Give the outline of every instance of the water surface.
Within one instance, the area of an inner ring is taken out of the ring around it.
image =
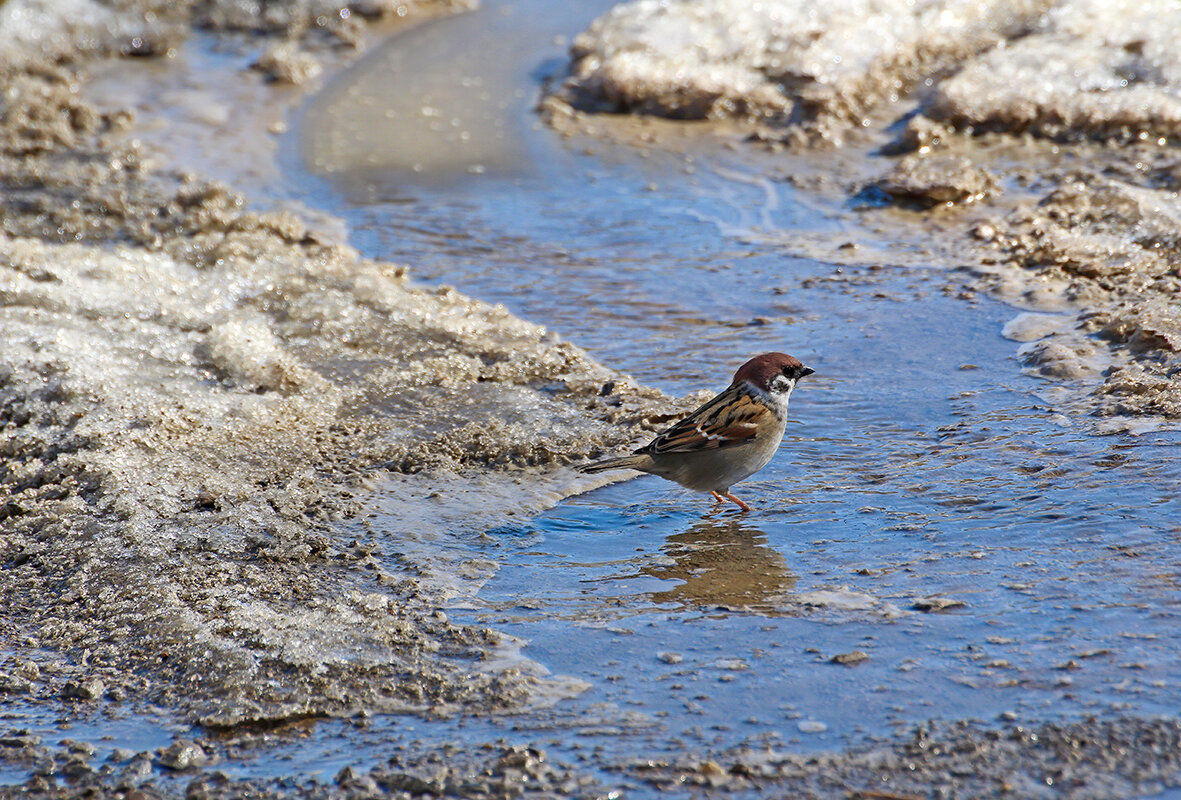
[[[608,363],[672,394],[724,387],[733,369],[758,351],[787,350],[817,370],[792,397],[792,422],[776,460],[735,491],[756,508],[746,516],[648,476],[569,498],[542,514],[513,513],[512,482],[485,488],[471,475],[439,484],[443,497],[434,507],[393,481],[371,504],[363,524],[388,553],[453,574],[451,617],[510,632],[533,665],[561,677],[549,706],[511,717],[326,721],[274,737],[274,749],[241,751],[218,768],[241,777],[282,775],[328,781],[345,765],[364,769],[399,753],[434,753],[442,742],[532,742],[618,786],[628,782],[603,765],[667,753],[712,751],[750,740],[811,752],[855,744],[931,718],[1029,723],[1095,714],[1173,714],[1181,699],[1174,676],[1181,497],[1176,432],[1095,436],[1093,419],[1064,413],[1050,402],[1046,384],[1023,373],[1002,328],[1019,310],[985,298],[961,298],[957,267],[914,246],[918,217],[898,214],[899,237],[865,220],[839,187],[872,170],[870,154],[776,153],[746,147],[704,130],[661,144],[668,128],[654,125],[648,144],[630,127],[625,145],[585,135],[564,137],[541,125],[532,110],[542,81],[560,69],[567,40],[610,4],[504,0],[471,14],[435,20],[386,43],[310,101],[287,141],[274,194],[343,216],[366,256],[408,263],[420,282],[449,284],[542,324]],[[180,731],[159,719],[99,722],[47,720],[14,705],[7,720],[46,736],[102,739],[148,750]],[[829,171],[839,190],[811,191],[779,178],[801,171]],[[848,263],[810,259],[802,242],[850,243]],[[406,515],[427,523],[408,544]],[[541,478],[518,476],[527,495]],[[561,494],[567,472],[547,477]]]
[[[743,359],[766,350],[787,350],[818,371],[795,392],[785,446],[767,469],[735,490],[757,508],[746,516],[648,476],[569,499],[547,513],[477,535],[456,534],[445,546],[500,565],[494,577],[449,613],[521,636],[527,656],[592,688],[546,713],[471,726],[548,737],[559,752],[592,762],[649,753],[724,747],[759,736],[807,750],[836,747],[928,719],[1037,722],[1088,715],[1171,713],[1181,699],[1170,669],[1175,652],[1181,471],[1174,458],[1177,433],[1095,436],[1093,418],[1065,415],[1043,398],[1045,383],[1023,374],[1002,328],[1018,311],[985,298],[960,299],[953,264],[916,255],[909,234],[892,243],[860,221],[850,203],[768,179],[829,157],[835,170],[849,163],[825,154],[733,153],[708,139],[666,150],[560,137],[529,122],[526,100],[499,107],[508,118],[488,124],[496,157],[460,151],[445,165],[394,163],[385,153],[366,168],[350,165],[342,147],[318,156],[325,125],[338,131],[349,114],[346,97],[360,97],[375,116],[388,92],[372,77],[439,35],[473,43],[488,20],[544,19],[565,35],[550,4],[506,2],[471,16],[434,22],[430,37],[396,42],[335,85],[330,122],[317,118],[330,100],[312,104],[303,145],[308,164],[330,179],[323,200],[351,221],[358,244],[377,257],[410,262],[420,280],[447,283],[554,329],[606,362],[673,393],[722,388]],[[505,54],[488,76],[519,82],[495,95],[533,98],[554,49],[533,26],[538,46]],[[885,252],[880,263],[823,263],[797,255],[796,236],[847,239]],[[448,77],[432,73],[426,93],[471,82],[470,61]],[[421,76],[394,70],[398,92],[413,96]]]

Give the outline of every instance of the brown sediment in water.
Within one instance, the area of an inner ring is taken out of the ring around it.
[[[1091,389],[1095,414],[1112,419],[1109,428],[1120,429],[1118,418],[1152,416],[1181,420],[1181,246],[1177,234],[1181,213],[1175,190],[1158,188],[1089,170],[1059,175],[1043,198],[1013,211],[985,234],[1009,260],[1007,269],[993,271],[982,281],[1003,295],[1030,296],[1029,284],[1052,288],[1076,314],[1073,329],[1043,340],[1049,347],[1057,339],[1068,340],[1068,346],[1111,347],[1119,361],[1104,372],[1102,383]],[[1060,362],[1073,371],[1079,360],[1068,355],[1031,365],[1051,377]],[[1176,165],[1175,152],[1141,154],[1146,161],[1158,155]]]
[[[871,186],[889,202],[920,211],[908,218],[866,207],[861,218],[903,242],[927,241],[954,266],[972,266],[982,278],[975,283],[1024,308],[1072,312],[1076,321],[1021,350],[1028,370],[1058,385],[1055,402],[1099,416],[1098,430],[1129,430],[1181,419],[1181,320],[1176,299],[1181,291],[1181,251],[1177,242],[1179,156],[1174,146],[1181,117],[1181,67],[1174,44],[1181,29],[1181,9],[1171,2],[1120,4],[1073,0],[1001,8],[945,2],[906,4],[879,16],[849,13],[856,1],[805,11],[789,3],[728,4],[723,0],[687,0],[662,4],[641,0],[619,5],[574,40],[569,77],[554,86],[542,106],[558,130],[604,127],[600,112],[634,112],[680,118],[747,119],[746,136],[778,148],[795,142],[801,162],[820,140],[892,159],[881,178],[842,177],[852,194]],[[862,263],[866,254],[834,250],[821,257],[839,263]],[[870,257],[907,263],[906,256],[875,252]]]
[[[498,308],[449,290],[415,286],[401,266],[369,261],[289,213],[248,210],[245,199],[224,186],[157,168],[123,135],[126,113],[97,111],[85,98],[85,55],[118,51],[122,27],[105,47],[15,50],[3,72],[0,117],[0,442],[5,589],[0,595],[0,626],[12,673],[25,674],[32,698],[152,700],[212,726],[375,711],[443,712],[453,708],[508,709],[527,705],[543,681],[523,670],[481,670],[479,660],[504,643],[496,632],[452,624],[438,613],[439,592],[395,567],[399,554],[381,552],[345,521],[385,471],[544,469],[626,442],[657,426],[665,397],[591,361],[583,351]],[[292,3],[286,24],[266,12],[254,27],[289,34],[321,10]],[[221,17],[202,5],[203,24],[241,28],[235,4]],[[110,12],[138,19],[143,9],[134,6]],[[84,23],[74,20],[68,36],[88,36]]]

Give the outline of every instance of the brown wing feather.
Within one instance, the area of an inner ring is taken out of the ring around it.
[[[731,387],[659,435],[650,443],[636,452],[640,453],[655,454],[719,449],[744,443],[756,437],[760,429],[774,414],[766,404],[756,399],[740,387]]]

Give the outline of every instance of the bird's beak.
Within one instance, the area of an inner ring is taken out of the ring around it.
[[[807,367],[804,367],[800,373],[801,378],[809,375],[814,374],[815,370]]]

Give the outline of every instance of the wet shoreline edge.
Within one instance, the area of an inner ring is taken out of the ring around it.
[[[373,398],[338,398],[329,381],[286,348],[299,334],[266,321],[271,296],[260,292],[244,314],[225,314],[213,324],[161,304],[151,321],[183,332],[169,370],[183,366],[245,398],[266,397],[265,405],[216,408],[227,420],[244,411],[249,426],[275,425],[286,441],[236,478],[257,495],[223,484],[187,488],[161,480],[172,494],[150,497],[134,485],[143,479],[127,452],[98,466],[84,457],[120,424],[129,430],[182,432],[200,424],[194,412],[164,414],[125,398],[133,414],[90,429],[78,423],[101,405],[105,370],[79,393],[65,369],[49,381],[0,365],[0,412],[6,424],[40,431],[7,444],[11,495],[3,507],[4,567],[39,573],[14,583],[3,613],[5,639],[18,645],[4,664],[5,677],[25,682],[24,694],[45,703],[135,702],[140,696],[177,705],[208,725],[266,722],[377,711],[431,713],[431,706],[505,710],[527,705],[532,679],[504,680],[448,670],[435,656],[470,658],[499,645],[494,633],[452,625],[435,615],[436,595],[387,570],[364,541],[345,544],[328,534],[381,477],[352,465],[356,438],[372,441],[372,464],[453,468],[472,452],[491,459],[505,439],[487,436],[484,421],[441,433],[412,447],[394,446],[362,415],[351,427],[323,421],[342,407],[363,406]],[[442,374],[462,383],[505,383],[513,393],[543,382],[565,381],[577,416],[596,417],[592,440],[584,428],[538,436],[516,454],[523,470],[615,445],[660,423],[652,407],[662,396],[631,384],[541,331],[453,293],[431,298],[388,265],[373,265],[318,239],[302,222],[280,215],[250,215],[231,191],[159,177],[146,170],[133,179],[152,183],[114,225],[101,214],[75,218],[84,244],[62,243],[57,224],[39,229],[28,211],[12,214],[3,252],[21,273],[4,298],[40,308],[46,299],[28,286],[69,282],[51,263],[64,258],[110,274],[137,269],[134,256],[84,253],[85,242],[131,241],[166,253],[179,275],[189,268],[206,280],[217,260],[261,252],[268,264],[318,261],[317,271],[285,267],[292,290],[311,298],[310,282],[365,294],[361,306],[383,309],[378,326],[400,305],[429,302],[461,319],[480,315],[490,328],[511,327],[511,344],[491,348],[458,327],[439,327],[435,334],[461,343],[456,354],[435,353],[433,374],[402,365],[379,381],[416,390]],[[263,585],[259,600],[346,622],[365,674],[329,671],[310,686],[284,680],[308,653],[286,652],[256,675],[279,684],[262,695],[236,677],[252,656],[232,644],[235,637],[260,635],[259,621],[242,616],[222,630],[176,629],[178,618],[102,587],[129,581],[155,586],[148,559],[123,572],[141,553],[175,545],[183,553],[226,556],[224,562],[162,588],[206,609],[221,602],[209,586]],[[943,740],[898,744],[896,758],[876,751],[819,757],[812,768],[793,759],[703,757],[682,764],[620,765],[621,772],[654,785],[754,790],[771,785],[821,797],[837,782],[857,787],[885,772],[900,777],[890,791],[921,791],[951,780],[965,768],[921,756],[964,753],[975,770],[994,756],[991,733],[964,729]],[[174,787],[147,787],[147,796],[198,793],[229,797],[248,791],[279,796],[453,793],[470,797],[591,793],[601,788],[527,747],[508,747],[437,784],[408,772],[350,772],[336,777],[336,787],[230,781],[219,775],[187,743],[156,758],[184,779]],[[1141,788],[1169,784],[1168,762],[1117,764],[1124,744],[1150,734],[1162,753],[1176,753],[1177,722],[1130,720],[1015,730],[1013,752],[1033,783],[1045,779],[1028,767],[1049,752],[1045,770],[1059,774],[1077,758],[1073,743],[1084,737],[1103,757],[1087,756]],[[36,129],[48,142],[17,141],[24,159],[84,152],[88,171],[114,154],[123,165],[98,177],[119,186],[135,155],[111,148],[121,121],[88,111],[67,68],[39,65],[46,74],[25,87],[74,123],[62,130],[52,122]],[[13,737],[2,743],[6,760],[55,765],[49,775],[70,775],[79,753]],[[76,784],[65,788],[42,774],[17,791],[54,798],[88,786],[99,794],[119,795],[120,778],[77,769]],[[195,250],[154,227],[144,209],[170,207],[189,235],[217,234]],[[114,637],[136,629],[154,633],[94,644],[94,632],[71,628],[70,622],[102,604]],[[223,680],[219,693],[232,702],[200,705],[182,693],[197,674]],[[278,424],[306,394],[329,395],[331,403],[290,428]],[[265,458],[277,455],[295,462],[323,456],[328,466],[277,476]],[[28,616],[27,608],[52,591],[64,605]],[[60,648],[61,660],[27,657],[42,644]],[[305,304],[303,324],[325,319],[314,307],[329,293]],[[143,436],[137,448],[186,440]],[[373,685],[403,682],[394,695],[372,692]],[[179,533],[162,522],[180,519],[190,530]],[[119,572],[104,571],[103,557],[120,561]],[[516,360],[510,348],[528,349],[528,358]],[[53,564],[67,546],[77,554]]]

